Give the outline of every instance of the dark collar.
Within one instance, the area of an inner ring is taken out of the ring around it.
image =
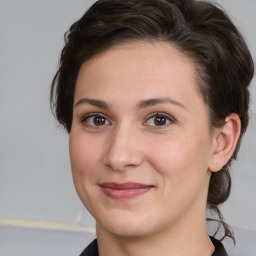
[[[228,255],[222,243],[220,243],[222,242],[218,240],[213,237],[210,236],[210,238],[215,248],[215,250],[213,254],[211,255],[214,256],[228,256]]]
[[[98,250],[97,239],[96,239],[92,241],[85,249],[80,255],[81,256],[99,256]]]
[[[98,250],[97,239],[94,240],[94,241],[90,243],[80,255],[81,256],[99,256]],[[224,247],[222,243],[218,240],[213,237],[210,237],[211,240],[215,248],[215,250],[212,256],[228,256],[227,252],[226,252]]]

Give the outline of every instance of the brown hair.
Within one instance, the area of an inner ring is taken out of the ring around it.
[[[252,57],[242,36],[224,11],[210,2],[191,0],[99,0],[93,4],[89,10],[77,21],[73,24],[65,35],[65,45],[62,51],[58,70],[52,82],[51,95],[51,102],[52,110],[60,124],[69,132],[72,125],[72,118],[73,102],[76,80],[81,64],[96,54],[100,53],[113,45],[134,40],[152,40],[168,42],[175,46],[182,52],[193,59],[197,73],[198,86],[204,100],[209,107],[210,127],[218,127],[224,124],[225,117],[232,113],[237,113],[241,120],[241,134],[235,151],[229,162],[223,167],[221,171],[212,173],[209,187],[207,203],[208,207],[217,213],[221,222],[224,226],[225,233],[223,237],[228,236],[234,239],[231,228],[224,222],[218,206],[227,200],[230,194],[231,182],[229,167],[232,159],[236,158],[241,139],[248,125],[248,116],[249,94],[248,87],[253,76],[254,68]]]

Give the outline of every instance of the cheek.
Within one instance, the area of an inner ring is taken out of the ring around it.
[[[151,147],[147,147],[149,148],[149,157],[154,165],[159,165],[160,169],[160,170],[164,171],[173,172],[178,172],[181,167],[186,165],[189,160],[190,162],[189,156],[191,156],[190,152],[191,150],[190,146],[191,147],[188,143],[184,138],[180,138],[178,136],[172,137],[167,138],[159,143],[159,142],[155,140],[152,144],[151,142]],[[152,146],[154,144],[156,146]]]
[[[97,170],[99,170],[98,161],[96,158],[99,157],[99,152],[97,143],[93,143],[87,138],[83,138],[83,136],[78,136],[78,133],[70,134],[69,146],[71,166],[74,184],[78,195],[81,200],[85,206],[91,213],[92,215],[96,214],[92,211],[93,199],[92,195],[96,195],[97,191],[95,191],[97,182],[97,177],[98,173]]]
[[[154,142],[152,143],[156,143],[155,147],[150,147],[152,149],[148,153],[151,164],[165,180],[165,182],[169,182],[173,184],[171,185],[190,183],[191,179],[198,176],[206,173],[209,153],[209,147],[205,137],[202,133],[197,135],[196,137],[194,132],[194,136],[178,136],[178,135],[167,138],[160,143]],[[157,151],[153,149],[157,147]]]
[[[87,176],[95,170],[95,166],[97,162],[97,158],[99,157],[99,148],[97,143],[93,143],[89,140],[88,139],[81,136],[73,135],[72,133],[70,134],[69,147],[70,155],[71,167],[74,179],[75,180],[78,178],[82,178],[83,176]]]
[[[200,141],[202,139],[192,139],[176,136],[176,138],[159,146],[157,151],[151,151],[151,166],[157,171],[160,182],[159,185],[161,196],[161,204],[165,206],[167,212],[173,211],[174,205],[177,209],[172,214],[179,213],[183,209],[189,207],[197,201],[197,199],[205,196],[208,185],[207,168],[207,154],[205,148]]]

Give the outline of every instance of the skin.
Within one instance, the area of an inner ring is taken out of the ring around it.
[[[209,128],[208,108],[199,92],[196,82],[196,76],[192,60],[167,43],[161,42],[152,43],[141,41],[115,46],[85,62],[79,72],[75,90],[72,127],[70,134],[70,158],[75,187],[82,202],[95,219],[100,256],[121,255],[194,255],[211,255],[215,249],[208,236],[205,223],[207,194],[211,172],[220,170],[232,154],[240,132],[239,119],[235,113],[227,117],[225,126],[217,129]],[[100,185],[105,182],[134,182],[153,186],[149,191],[131,199],[117,200],[107,196]],[[157,117],[163,121],[159,126]],[[96,122],[99,115],[101,123]]]

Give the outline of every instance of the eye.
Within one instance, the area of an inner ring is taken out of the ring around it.
[[[82,118],[82,124],[83,122],[86,126],[90,126],[94,127],[99,126],[104,126],[109,125],[111,124],[106,117],[100,114],[96,113],[91,113],[87,115]]]
[[[147,125],[155,127],[160,127],[167,126],[175,122],[175,119],[169,115],[165,113],[160,113],[158,112],[151,115],[150,116],[144,123],[144,125]]]

